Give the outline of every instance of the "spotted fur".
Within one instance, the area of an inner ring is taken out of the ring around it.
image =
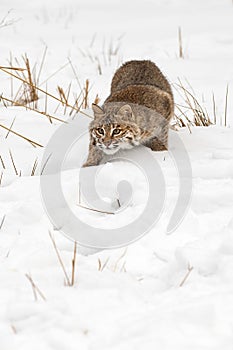
[[[82,166],[90,166],[100,164],[105,155],[113,155],[121,149],[129,149],[140,144],[150,147],[153,151],[167,150],[168,132],[169,122],[173,114],[174,106],[172,91],[170,85],[167,80],[156,65],[149,61],[131,61],[126,63],[118,69],[113,78],[111,88],[111,93],[102,107],[93,104],[94,119],[91,123],[89,128],[90,134],[89,154],[86,163]]]

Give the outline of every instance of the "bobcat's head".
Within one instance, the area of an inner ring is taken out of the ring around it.
[[[110,111],[106,111],[97,105],[93,103],[92,107],[94,114],[95,119],[90,126],[90,134],[94,144],[106,154],[112,154],[116,153],[120,149],[128,149],[139,144],[140,134],[140,130],[136,123],[135,124],[133,113],[131,108],[129,105],[125,105],[119,108],[116,112],[111,110]]]

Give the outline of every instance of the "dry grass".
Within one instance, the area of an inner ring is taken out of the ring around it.
[[[0,66],[0,69],[9,70],[13,70],[22,72],[25,71],[25,68],[16,67],[10,66],[9,67],[5,66]]]
[[[52,119],[63,123],[66,123],[66,121],[57,117],[55,117],[45,112],[37,110],[35,107],[28,107],[30,106],[23,104],[25,103],[20,104],[19,102],[15,103],[15,101],[5,97],[4,98],[2,94],[0,97],[0,102],[6,103],[7,102],[11,104],[9,105],[14,105],[22,107],[25,107],[26,110],[30,110],[40,114],[41,116],[45,116],[46,117],[50,120]],[[7,108],[8,107],[7,104],[5,104],[3,105]]]
[[[62,87],[58,86],[57,88],[59,93],[61,102],[63,106],[66,106],[68,102],[68,98],[67,98],[65,93]]]
[[[186,79],[187,89],[181,79],[178,79],[178,83],[172,85],[181,99],[181,103],[176,103],[175,108],[176,106],[175,117],[175,126],[182,127],[188,127],[190,131],[192,126],[200,126],[207,127],[211,125],[216,125],[217,123],[226,127],[227,127],[228,107],[229,89],[229,85],[227,84],[224,98],[225,102],[222,115],[217,115],[216,101],[214,93],[212,91],[212,111],[210,112],[204,107],[202,102],[197,97],[194,90],[188,81]],[[210,115],[212,116],[210,119]]]
[[[84,91],[84,95],[83,108],[86,109],[88,108],[88,103],[89,87],[89,80],[87,79],[85,84]]]
[[[42,147],[44,146],[32,140],[17,132],[1,124],[0,123],[0,127],[17,136],[23,139],[28,142],[34,147],[39,146],[37,147]],[[1,159],[2,161],[2,158]]]
[[[216,106],[214,93],[212,93],[212,97],[213,109],[214,123],[215,125],[217,121],[216,110]]]
[[[123,252],[115,262],[116,263],[111,264],[111,265],[109,264],[110,260],[110,256],[106,258],[106,259],[103,263],[99,257],[98,259],[98,271],[102,272],[104,269],[108,267],[112,272],[126,272],[126,267],[125,269],[126,264],[126,260],[123,260],[123,259],[126,255],[128,248],[126,247],[123,251]],[[121,263],[122,261],[122,265]]]
[[[183,84],[180,79],[178,79],[179,83],[177,84],[173,84],[173,86],[182,100],[182,104],[176,103],[176,109],[181,114],[175,113],[175,119],[177,124],[181,127],[188,126],[191,132],[190,126],[209,126],[213,124],[211,121],[207,111],[198,100],[194,93],[192,88],[192,93]]]
[[[104,211],[98,209],[92,208],[79,204],[76,205],[79,207],[90,211],[106,214],[113,215],[116,213],[112,212]]]
[[[1,155],[0,156],[0,161],[4,170],[6,169],[6,168],[5,164]]]
[[[45,169],[48,163],[48,162],[52,155],[52,152],[47,158],[45,162],[42,167],[40,175],[43,175]]]
[[[0,231],[2,229],[6,216],[7,215],[4,215],[0,223]]]
[[[224,125],[226,128],[227,124],[227,115],[228,99],[228,90],[229,92],[228,84],[227,84],[225,97],[225,101],[224,116]]]
[[[23,73],[22,73],[26,81],[27,82],[23,84],[23,92],[19,98],[19,99],[15,101],[15,105],[17,105],[19,103],[21,105],[26,105],[32,102],[34,102],[38,100],[38,96],[36,86],[35,88],[36,83],[36,79],[33,75],[28,57],[26,54],[23,58],[26,67],[27,75]],[[37,107],[35,103],[35,108]]]
[[[83,57],[88,59],[91,63],[91,64],[95,65],[97,71],[99,75],[103,75],[105,67],[112,65],[113,61],[115,62],[117,67],[122,63],[122,60],[120,56],[120,52],[121,42],[122,36],[121,36],[113,41],[107,42],[106,40],[102,40],[102,49],[100,50],[99,50],[101,43],[101,42],[97,41],[97,35],[94,35],[88,47],[84,49],[79,49],[79,50]]]
[[[65,120],[53,116],[47,112],[48,99],[53,99],[59,103],[58,107],[60,106],[64,107],[63,114],[69,113],[70,116],[73,112],[80,113],[92,119],[92,116],[82,111],[83,105],[87,108],[88,95],[90,90],[89,87],[89,82],[87,79],[85,87],[83,92],[81,90],[80,97],[83,93],[84,97],[79,106],[77,97],[74,102],[71,103],[69,100],[71,88],[71,82],[69,85],[67,93],[59,84],[58,89],[59,96],[56,96],[48,91],[41,88],[38,83],[45,57],[44,53],[40,67],[39,73],[37,77],[33,73],[29,60],[26,55],[24,58],[24,62],[26,66],[26,69],[13,70],[14,66],[10,70],[0,66],[0,71],[8,75],[10,75],[12,80],[20,82],[22,84],[15,97],[13,98],[8,98],[1,96],[1,100],[7,108],[7,104],[20,106],[33,111],[42,115],[48,117],[49,121],[56,120],[61,122],[65,122]],[[43,112],[37,108],[38,97],[38,93],[42,93],[45,98],[45,107]],[[18,60],[15,61],[19,64]],[[11,87],[13,84],[11,81]],[[23,92],[19,92],[23,89]],[[33,104],[29,106],[32,102]],[[25,73],[26,70],[27,76]],[[14,72],[13,74],[12,69]]]
[[[69,286],[71,285],[71,283],[67,273],[62,259],[58,249],[55,241],[53,236],[52,235],[50,231],[49,230],[49,235],[51,240],[57,256],[59,262],[65,277],[65,284]]]
[[[38,300],[38,296],[40,296],[45,302],[46,300],[46,299],[44,295],[35,283],[32,278],[29,274],[25,274],[25,276],[29,281],[32,287],[34,298],[36,302]]]
[[[183,47],[182,40],[182,36],[181,27],[178,27],[178,35],[179,51],[179,58],[182,58],[183,60],[184,56]]]
[[[108,257],[103,264],[102,262],[98,257],[98,271],[102,272],[107,266],[110,259],[110,257]]]
[[[11,150],[9,150],[9,153],[10,157],[14,170],[15,173],[18,177],[19,173],[18,170],[17,170],[13,156]]]
[[[77,253],[77,244],[75,241],[74,245],[73,256],[72,260],[72,264],[71,279],[69,277],[59,251],[56,244],[55,240],[50,231],[49,230],[49,235],[56,253],[58,260],[63,272],[65,279],[65,285],[68,286],[74,286],[75,276],[76,259]]]
[[[76,260],[77,252],[77,242],[74,242],[74,249],[73,253],[72,266],[71,281],[71,286],[73,286],[74,285],[75,277]]]
[[[3,170],[0,174],[0,187],[2,183],[3,174]]]
[[[194,269],[193,266],[188,265],[187,272],[182,280],[179,285],[179,287],[182,287],[185,283],[192,271]]]
[[[16,117],[15,117],[12,122],[8,131],[5,137],[6,140],[7,138],[8,137],[13,126],[16,119]]]
[[[0,20],[0,29],[14,24],[15,23],[19,21],[19,19],[8,19],[9,15],[11,14],[12,10],[9,10],[5,16]]]
[[[121,261],[126,255],[128,248],[126,247],[123,252],[120,256],[116,261],[113,268],[113,271],[116,272],[119,265]],[[124,270],[126,262],[127,261],[124,261],[122,267],[121,266],[120,271]]]
[[[38,158],[36,158],[34,162],[30,176],[35,176],[35,174],[38,164]]]

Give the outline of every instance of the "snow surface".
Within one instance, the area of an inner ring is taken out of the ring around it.
[[[4,162],[5,170],[0,161],[0,228],[0,350],[24,349],[47,350],[95,349],[128,350],[132,349],[187,350],[233,350],[233,151],[232,76],[233,41],[232,0],[187,1],[183,0],[107,1],[76,0],[38,1],[0,1],[0,20],[12,8],[7,19],[14,20],[12,25],[0,28],[1,50],[1,66],[9,65],[10,54],[22,63],[21,56],[26,52],[32,63],[41,62],[45,44],[48,49],[40,80],[42,88],[46,88],[55,95],[57,84],[67,89],[72,80],[72,94],[78,94],[86,79],[91,79],[90,103],[98,93],[102,103],[108,94],[112,75],[121,62],[131,59],[151,59],[157,63],[174,84],[179,78],[190,83],[213,119],[212,95],[214,91],[217,111],[217,126],[192,128],[192,134],[186,127],[178,132],[189,154],[193,172],[193,187],[192,200],[185,219],[172,235],[165,235],[168,218],[177,199],[178,179],[175,167],[167,152],[154,154],[161,167],[166,181],[167,199],[164,211],[158,223],[145,237],[126,248],[102,251],[86,256],[89,251],[83,247],[78,251],[74,287],[64,285],[64,275],[48,233],[52,232],[67,272],[70,277],[74,243],[52,228],[42,205],[39,184],[39,167],[44,148],[35,147],[14,135],[0,128],[0,154]],[[0,124],[9,127],[16,116],[12,129],[45,146],[61,123],[51,123],[43,116],[20,107],[6,107],[0,106]],[[70,205],[83,219],[103,227],[120,224],[116,217],[87,211],[76,207],[78,192],[76,179],[77,160],[73,151],[67,160],[62,177],[65,195]],[[145,181],[127,165],[118,163],[117,167],[136,183],[132,207],[122,214],[121,224],[139,214],[145,197]],[[109,196],[118,176],[111,177],[111,166],[105,165],[99,185],[105,197]],[[1,71],[1,94],[11,97],[11,78]],[[65,119],[69,117],[61,107],[54,113],[58,103],[51,100],[47,105],[52,114]],[[178,26],[182,28],[185,59],[178,59]],[[24,274],[29,274],[46,299],[38,294],[35,302],[31,284]],[[229,83],[227,127],[223,127],[226,87]],[[86,137],[82,144],[80,160],[86,156],[88,141]],[[34,177],[30,175],[36,158],[39,164]],[[21,176],[16,175],[8,150],[11,150],[17,171]],[[39,103],[40,109],[47,102],[41,92]],[[68,59],[72,62],[79,79],[78,83]],[[175,93],[177,103],[182,103],[179,95]],[[117,54],[108,54],[119,46]],[[98,64],[103,72],[100,76]],[[102,186],[109,179],[108,186]],[[19,87],[15,82],[14,91]]]

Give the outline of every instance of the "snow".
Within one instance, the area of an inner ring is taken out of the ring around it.
[[[49,230],[55,240],[69,278],[71,274],[74,243],[55,229],[45,213],[40,192],[40,169],[44,148],[34,147],[28,142],[11,133],[6,137],[8,131],[0,128],[0,152],[4,165],[0,162],[0,338],[1,350],[28,349],[42,350],[103,349],[113,350],[148,349],[232,350],[233,338],[233,282],[232,278],[233,260],[233,190],[232,78],[233,74],[232,5],[231,0],[191,1],[177,0],[115,1],[67,0],[30,2],[26,0],[20,2],[2,0],[0,7],[1,20],[12,7],[7,19],[14,20],[12,25],[0,28],[1,48],[1,66],[9,65],[10,54],[23,65],[22,55],[27,53],[32,65],[37,62],[37,73],[46,45],[47,53],[40,79],[41,89],[46,89],[57,96],[56,88],[58,84],[66,90],[72,80],[71,96],[78,94],[86,79],[90,80],[90,104],[99,95],[102,103],[109,92],[112,75],[121,62],[131,59],[151,59],[157,63],[174,84],[179,76],[184,84],[188,81],[213,120],[212,93],[216,97],[217,125],[206,127],[183,128],[176,132],[185,146],[192,168],[192,198],[184,219],[171,236],[165,233],[177,199],[179,182],[177,170],[170,154],[163,152],[153,155],[163,174],[166,185],[166,201],[160,219],[147,235],[129,246],[116,249],[94,250],[79,246],[78,250],[74,286],[68,286],[63,282],[65,277],[49,235]],[[106,164],[99,172],[96,184],[97,190],[113,210],[117,183],[126,177],[132,185],[133,195],[130,205],[116,215],[93,212],[78,207],[79,197],[78,183],[80,166],[87,153],[88,139],[86,135],[73,147],[64,164],[61,178],[64,195],[71,208],[83,221],[100,228],[119,227],[134,220],[143,209],[147,200],[147,183],[141,172],[130,164],[119,162]],[[12,129],[45,146],[62,124],[58,121],[50,122],[46,117],[18,106],[7,107],[0,106],[0,124],[9,128],[15,117]],[[52,99],[48,101],[49,113],[66,121],[69,115]],[[11,77],[1,71],[1,95],[11,97]],[[185,59],[178,59],[178,30],[181,26]],[[224,127],[225,96],[227,83],[229,87],[227,115],[227,127]],[[26,275],[30,275],[43,297],[37,291],[35,300],[31,284]],[[39,108],[43,109],[46,103],[44,93],[39,93]],[[80,125],[86,128],[90,119],[79,114]],[[34,176],[30,176],[36,159],[38,163]],[[182,104],[180,95],[174,90],[176,101]],[[69,61],[70,59],[78,77],[78,82]],[[9,150],[13,157],[17,174],[12,163]],[[14,93],[20,86],[15,80]],[[98,64],[103,72],[100,76]]]

